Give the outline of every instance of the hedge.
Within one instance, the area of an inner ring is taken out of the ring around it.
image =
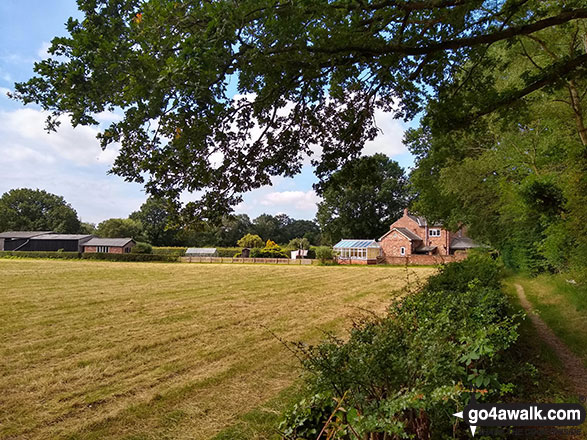
[[[170,255],[180,257],[185,255],[187,248],[188,247],[155,247],[155,245],[152,249],[152,253],[154,254],[161,255]]]
[[[22,258],[39,258],[62,259],[79,259],[81,254],[77,252],[37,251],[0,251],[0,258],[9,258],[13,257]]]
[[[220,257],[228,258],[230,257],[234,257],[235,254],[241,252],[243,248],[237,247],[218,247],[217,250],[217,256]]]
[[[0,251],[0,258],[38,258],[61,259],[76,259],[97,260],[120,261],[136,261],[134,262],[149,261],[174,262],[178,261],[178,256],[170,255],[142,254],[136,254],[90,253],[67,252],[29,251]]]
[[[128,262],[151,262],[155,261],[162,262],[177,262],[179,257],[172,255],[144,254],[130,253],[125,254],[103,253],[83,253],[81,256],[82,259],[91,260],[125,261]]]

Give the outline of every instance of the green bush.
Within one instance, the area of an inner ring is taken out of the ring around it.
[[[224,247],[222,248],[216,248],[217,250],[217,256],[220,257],[227,258],[232,257],[237,253],[242,251],[242,249],[238,247]]]
[[[162,255],[170,255],[180,257],[185,255],[187,248],[188,247],[157,247],[153,246],[152,248],[152,252],[153,254]]]
[[[62,259],[80,259],[80,253],[76,252],[71,252],[57,251],[53,252],[45,251],[0,251],[0,258],[39,258]]]
[[[259,235],[254,235],[249,233],[247,234],[237,241],[237,245],[240,247],[251,248],[255,248],[260,247],[264,245],[264,243],[262,239]]]
[[[451,263],[417,293],[408,296],[391,307],[387,315],[381,318],[367,318],[355,324],[347,341],[332,337],[316,347],[298,343],[295,348],[305,367],[311,373],[308,385],[315,398],[302,401],[287,414],[280,427],[287,439],[316,438],[329,416],[334,413],[323,437],[348,440],[359,438],[379,439],[388,438],[452,438],[454,425],[450,414],[462,408],[469,398],[471,389],[484,390],[477,396],[480,401],[487,395],[494,399],[513,387],[502,378],[504,367],[503,355],[517,339],[517,316],[512,316],[506,297],[499,289],[501,267],[489,258],[479,257],[470,262]],[[344,410],[334,411],[340,402]]]
[[[131,252],[131,253],[136,254],[152,254],[152,247],[149,243],[141,242],[137,242],[135,246],[132,247]]]
[[[315,257],[321,261],[323,263],[329,260],[333,259],[333,249],[327,246],[320,246],[315,248]]]
[[[136,253],[118,254],[110,253],[82,253],[82,259],[91,260],[125,261],[128,262],[177,262],[179,257],[171,255],[146,254]]]

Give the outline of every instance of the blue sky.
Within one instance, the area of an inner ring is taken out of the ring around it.
[[[5,93],[13,89],[14,82],[27,80],[32,74],[33,63],[43,58],[48,44],[53,37],[66,35],[65,24],[69,16],[79,16],[75,0],[0,0],[0,194],[15,188],[38,188],[63,196],[78,213],[82,220],[96,223],[111,217],[126,217],[146,200],[146,196],[140,185],[125,182],[121,177],[106,174],[116,155],[115,149],[101,151],[95,138],[98,128],[80,127],[74,129],[64,120],[58,132],[49,134],[44,131],[45,114],[36,106],[24,106],[7,98]],[[311,188],[315,180],[311,166],[306,166],[301,174],[293,178],[274,178],[273,185],[245,194],[243,203],[236,208],[236,213],[245,213],[253,218],[263,213],[275,214],[285,213],[294,218],[312,219],[315,215],[318,198]],[[365,154],[384,153],[398,161],[405,169],[413,165],[413,159],[401,143],[406,124],[380,112],[375,118],[383,133],[366,147]],[[113,115],[103,114],[101,122],[107,123]]]

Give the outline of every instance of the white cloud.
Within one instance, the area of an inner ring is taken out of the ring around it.
[[[398,155],[403,154],[408,152],[407,148],[403,145],[402,141],[406,127],[401,120],[395,119],[392,113],[386,113],[381,110],[375,110],[375,117],[376,123],[380,131],[379,135],[372,141],[367,142],[363,151],[362,155],[372,155],[378,153],[383,153],[392,158]]]
[[[263,196],[260,200],[260,204],[266,206],[270,206],[274,209],[287,209],[292,207],[298,210],[311,211],[316,209],[316,204],[321,200],[313,190],[308,191],[293,191],[271,192]]]
[[[37,55],[40,59],[44,59],[48,57],[49,56],[49,52],[48,51],[51,46],[51,43],[44,41],[43,40],[40,47],[37,51]]]
[[[61,160],[67,160],[77,165],[86,166],[96,163],[111,164],[119,152],[114,145],[103,151],[100,147],[96,137],[98,132],[97,128],[79,126],[74,129],[68,120],[62,119],[62,123],[56,133],[47,133],[44,128],[47,113],[42,111],[30,108],[11,111],[0,111],[0,138],[2,142],[0,146],[0,153],[2,162],[9,160],[18,160],[19,156],[14,154],[14,151],[28,151],[27,156],[32,160],[32,151],[37,153],[36,161],[41,162]]]

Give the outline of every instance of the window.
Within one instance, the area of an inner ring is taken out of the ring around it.
[[[108,253],[109,251],[109,247],[107,246],[97,246],[96,251],[96,252],[101,253]]]
[[[439,237],[441,236],[441,232],[440,229],[430,229],[429,232],[429,236],[432,237]]]
[[[400,249],[400,253],[401,255],[405,255],[406,251],[406,248],[405,247],[401,247]]]
[[[129,247],[125,247],[124,250],[125,253],[129,253],[131,252],[131,248]]]

